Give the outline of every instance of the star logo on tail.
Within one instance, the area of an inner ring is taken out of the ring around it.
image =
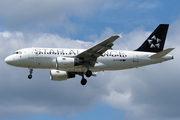
[[[150,43],[150,48],[160,48],[160,45],[161,39],[157,38],[155,35],[150,39],[148,39],[149,45]]]

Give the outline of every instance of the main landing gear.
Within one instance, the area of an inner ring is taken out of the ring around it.
[[[30,74],[29,73],[28,77],[30,80],[32,78],[33,68],[29,68],[30,72],[29,70]]]
[[[81,74],[82,78],[81,83],[81,85],[86,85],[87,81],[84,77],[84,73],[86,76],[87,77],[91,77],[92,73],[92,71],[88,70],[86,72]]]
[[[92,71],[88,70],[87,70],[85,74],[86,74],[86,77],[91,77],[92,73]]]
[[[87,81],[85,78],[82,78],[81,83],[81,85],[86,85]]]

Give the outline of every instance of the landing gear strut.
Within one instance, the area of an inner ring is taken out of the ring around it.
[[[78,74],[82,76],[82,79],[80,83],[82,84],[80,85],[86,85],[87,81],[84,77],[84,74],[86,74],[82,72]]]
[[[82,76],[81,85],[86,85],[87,81],[84,77],[84,75],[85,73],[86,77],[91,77],[92,73],[92,71],[88,70],[84,73],[82,73],[78,74]]]
[[[30,72],[29,70],[30,74],[28,76],[29,79],[33,78],[32,77],[33,69],[31,68],[29,68]]]

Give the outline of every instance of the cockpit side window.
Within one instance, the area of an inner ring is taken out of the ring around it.
[[[22,54],[22,52],[21,51],[17,51],[12,54]]]

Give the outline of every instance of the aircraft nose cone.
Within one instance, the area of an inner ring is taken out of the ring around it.
[[[10,58],[9,56],[5,58],[5,62],[8,64],[10,64],[12,61],[11,56]]]

